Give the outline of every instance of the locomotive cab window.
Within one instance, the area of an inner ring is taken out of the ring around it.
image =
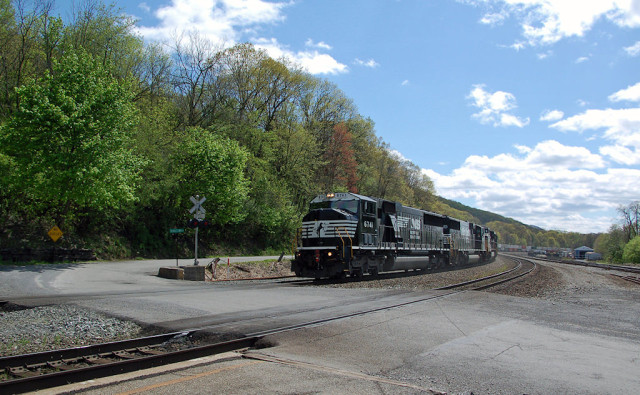
[[[311,210],[327,208],[332,208],[347,211],[353,214],[357,214],[359,212],[358,207],[358,200],[337,200],[335,201],[328,201],[313,203],[309,206]]]
[[[376,214],[376,208],[374,202],[364,201],[363,202],[363,210],[365,214],[374,215]]]

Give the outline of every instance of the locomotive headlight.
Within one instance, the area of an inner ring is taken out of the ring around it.
[[[334,254],[332,252],[328,252],[327,255],[329,257],[330,257]]]
[[[335,197],[335,194],[333,193],[329,193],[325,196],[328,198],[332,198]]]

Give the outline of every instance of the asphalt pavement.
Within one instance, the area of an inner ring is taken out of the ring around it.
[[[61,300],[145,323],[163,326],[185,324],[218,324],[226,330],[248,331],[252,328],[320,317],[338,311],[355,311],[366,305],[382,306],[400,301],[426,300],[268,337],[264,340],[270,347],[250,351],[248,355],[229,354],[219,358],[206,358],[157,370],[72,385],[46,393],[81,390],[91,393],[352,393],[392,393],[539,394],[635,394],[640,385],[640,324],[637,317],[629,317],[617,300],[601,301],[596,305],[571,301],[516,297],[482,292],[465,292],[439,298],[436,291],[411,292],[392,290],[339,289],[274,283],[213,284],[162,279],[156,276],[159,266],[170,264],[171,260],[81,264],[54,268],[1,270],[0,296],[39,303],[37,296]]]

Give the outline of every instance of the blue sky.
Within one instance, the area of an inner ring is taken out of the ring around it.
[[[151,0],[143,2],[118,0],[117,5],[137,19],[139,32],[149,41],[170,42],[175,32],[194,31],[220,45],[251,42],[276,58],[286,56],[318,77],[332,81],[354,101],[361,114],[374,120],[377,133],[395,153],[414,162],[433,180],[439,195],[548,229],[587,232],[606,231],[617,219],[616,207],[640,200],[640,0],[319,0]]]

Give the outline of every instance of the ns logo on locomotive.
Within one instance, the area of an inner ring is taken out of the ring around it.
[[[405,206],[396,202],[349,193],[330,193],[325,195],[319,195],[310,202],[310,211],[303,217],[302,228],[299,233],[297,247],[291,267],[298,277],[337,278],[347,276],[360,276],[366,273],[374,274],[387,271],[436,268],[448,265],[454,266],[469,263],[469,255],[477,255],[482,262],[494,259],[497,255],[497,234],[486,227],[435,213]]]

